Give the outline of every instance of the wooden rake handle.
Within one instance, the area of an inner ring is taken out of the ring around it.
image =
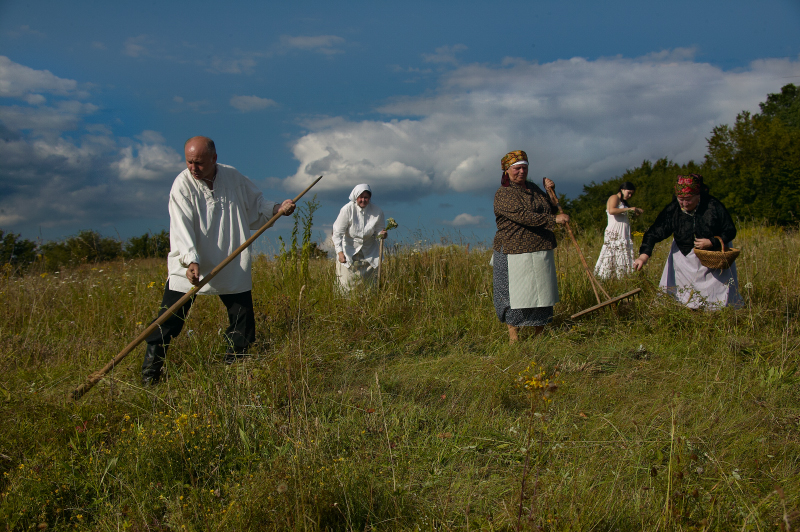
[[[377,273],[377,287],[380,291],[381,279],[381,271],[383,255],[384,245],[384,238],[381,238],[379,244],[379,261]]]
[[[577,251],[585,271],[589,279],[598,302],[598,304],[602,303],[597,290],[598,289],[605,295],[606,299],[610,299],[609,295],[602,287],[596,279],[590,269],[573,233],[573,232],[568,221],[565,225],[571,240]],[[545,180],[547,178],[543,178],[543,185],[547,192],[552,202],[558,207],[559,213],[564,214],[564,212],[556,195],[554,187],[548,187],[544,186]]]
[[[89,375],[86,381],[71,392],[71,397],[74,401],[79,399],[96,384],[137,346],[179,309],[226,266],[247,248],[265,231],[273,225],[284,214],[280,212],[275,215],[231,254],[218,265],[194,287],[159,317],[109,362],[101,369]],[[323,176],[320,176],[296,197],[292,202],[297,203]]]

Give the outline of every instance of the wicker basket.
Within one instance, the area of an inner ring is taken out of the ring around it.
[[[721,244],[721,251],[694,249],[695,254],[703,265],[710,269],[728,269],[739,255],[741,250],[737,248],[726,248],[725,242],[718,236],[714,237],[719,240]]]

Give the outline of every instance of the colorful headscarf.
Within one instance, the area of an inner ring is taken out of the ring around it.
[[[674,187],[674,192],[677,197],[687,197],[701,194],[703,187],[703,177],[698,174],[690,174],[686,175],[677,175],[677,181]]]
[[[370,193],[370,197],[372,193],[369,184],[358,184],[351,192],[349,198],[353,203],[356,203],[357,198],[365,191]]]
[[[516,150],[508,153],[502,158],[501,163],[503,172],[507,171],[511,166],[520,163],[528,164],[528,158],[526,152],[521,150]]]
[[[528,158],[526,152],[522,150],[516,150],[508,153],[502,158],[501,163],[503,174],[501,178],[501,186],[506,187],[510,186],[510,180],[506,172],[511,166],[522,164],[528,165]]]

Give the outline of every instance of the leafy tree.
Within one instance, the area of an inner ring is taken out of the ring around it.
[[[59,242],[47,242],[41,248],[48,269],[56,269],[64,265],[74,265],[84,263],[91,263],[114,260],[122,255],[122,244],[117,240],[103,236],[93,230],[83,230],[78,235]]]
[[[146,233],[139,237],[132,237],[125,246],[124,254],[126,258],[166,258],[170,250],[170,246],[169,233],[165,230],[156,234]]]
[[[800,128],[800,89],[793,84],[788,84],[781,88],[781,94],[769,94],[766,102],[760,103],[761,115],[762,119],[770,120],[776,118],[780,119],[787,127],[794,128]]]
[[[752,115],[745,111],[739,114],[733,126],[724,125],[715,127],[708,141],[708,152],[704,166],[707,175],[714,181],[720,184],[719,198],[733,215],[767,220],[779,224],[797,223],[800,213],[800,117],[800,91],[791,84],[783,87],[781,94],[769,94],[766,102],[761,104],[762,114]]]
[[[22,239],[19,234],[5,233],[0,229],[0,263],[5,267],[5,271],[9,272],[18,271],[23,271],[29,267],[36,259],[36,243],[26,239]]]

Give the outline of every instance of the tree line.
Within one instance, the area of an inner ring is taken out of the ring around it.
[[[716,126],[707,140],[708,150],[702,163],[688,162],[680,165],[665,158],[653,162],[646,160],[639,166],[606,181],[584,185],[582,193],[574,199],[562,199],[575,224],[585,230],[603,230],[607,221],[605,209],[607,199],[626,181],[633,182],[637,188],[633,204],[644,209],[644,214],[633,222],[634,229],[643,230],[653,222],[658,214],[673,198],[673,186],[676,174],[701,173],[713,195],[722,201],[734,218],[760,220],[779,225],[796,225],[800,220],[800,88],[788,83],[779,93],[769,94],[765,102],[760,103],[760,113],[754,114],[744,111],[738,114],[734,124]],[[0,262],[6,272],[23,271],[38,262],[46,269],[54,270],[63,266],[127,258],[166,258],[169,251],[169,233],[163,230],[155,234],[149,233],[123,241],[103,236],[94,231],[86,230],[59,242],[38,243],[0,230]],[[294,236],[298,233],[296,217]]]
[[[5,233],[0,229],[0,274],[10,275],[16,273],[22,273],[34,267],[48,271],[54,271],[66,266],[117,260],[121,258],[127,259],[148,258],[166,258],[170,250],[169,232],[149,233],[124,241],[104,236],[92,230],[84,230],[73,236],[61,241],[40,243],[21,238],[19,234]],[[313,199],[300,205],[293,217],[294,223],[288,249],[286,243],[279,237],[281,247],[278,258],[283,266],[292,265],[295,271],[301,273],[304,277],[308,277],[308,259],[313,258],[327,258],[327,252],[319,248],[317,243],[311,241],[314,212],[320,207],[315,195]]]
[[[637,188],[632,204],[643,209],[645,213],[634,222],[635,230],[643,230],[650,226],[658,214],[673,198],[673,185],[677,174],[697,173],[703,175],[712,195],[721,201],[735,219],[766,221],[778,225],[796,225],[800,220],[800,90],[793,84],[787,84],[777,93],[768,95],[766,101],[759,104],[761,112],[754,114],[744,111],[738,114],[734,124],[714,127],[707,141],[707,153],[700,164],[690,161],[684,164],[678,164],[664,157],[654,162],[646,160],[639,166],[627,171],[622,175],[599,183],[584,185],[582,194],[572,200],[566,200],[565,206],[577,225],[585,230],[602,230],[608,221],[605,210],[607,198],[618,191],[621,182],[631,181]]]
[[[125,241],[103,236],[96,231],[88,230],[81,231],[76,235],[60,241],[40,243],[21,238],[19,234],[7,233],[0,229],[0,261],[6,274],[25,271],[38,264],[44,269],[52,271],[66,266],[115,260],[121,258],[131,259],[136,258],[166,258],[170,248],[168,231],[163,230],[158,233],[148,233]]]

